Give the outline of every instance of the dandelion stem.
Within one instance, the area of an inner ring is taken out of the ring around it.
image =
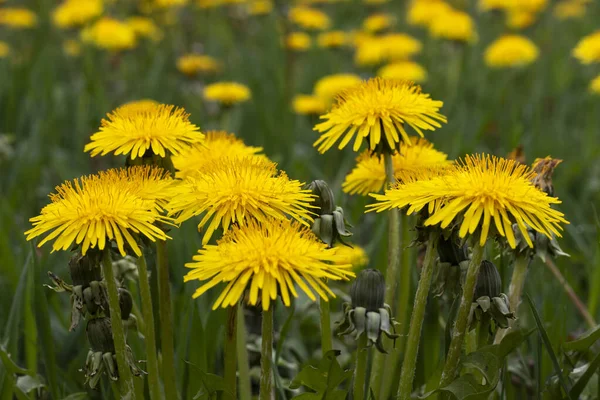
[[[224,400],[236,400],[237,398],[237,346],[237,319],[238,305],[227,307],[227,314],[226,331],[224,347],[224,383],[226,389],[223,396]]]
[[[396,208],[392,208],[389,212],[388,229],[388,262],[385,279],[386,285],[386,290],[384,302],[389,305],[394,304],[398,280],[398,275],[400,267],[401,233],[400,209]],[[379,398],[379,394],[381,387],[386,361],[390,359],[387,355],[376,352],[374,356],[373,369],[371,375],[371,387],[376,398]],[[392,186],[396,181],[394,173],[392,155],[385,151],[384,159],[387,183]]]
[[[325,355],[328,351],[332,350],[332,338],[330,316],[330,303],[322,298],[320,298],[319,302],[320,312],[321,334],[321,346],[322,354]]]
[[[121,315],[117,284],[116,283],[113,270],[109,247],[104,248],[103,257],[103,274],[106,281],[109,307],[111,318],[111,326],[117,362],[119,377],[119,387],[122,398],[130,398],[135,400],[136,396],[133,383],[132,374],[126,359],[126,340],[122,322],[120,315]]]
[[[262,317],[262,333],[261,356],[260,360],[261,366],[260,387],[259,400],[271,400],[272,392],[272,358],[273,336],[273,305],[271,305],[268,310],[263,310]]]
[[[509,288],[509,308],[516,316],[525,282],[528,267],[530,263],[531,259],[528,255],[521,253],[515,257],[513,265],[513,272]],[[495,343],[500,343],[501,341],[513,325],[513,321],[509,321],[509,328],[499,330],[496,335],[495,339]]]
[[[365,331],[358,339],[357,343],[356,358],[353,393],[353,400],[365,400],[366,383],[367,361],[368,357],[367,344],[367,335]]]
[[[139,275],[140,292],[145,329],[144,331],[146,351],[149,392],[151,400],[161,400],[161,395],[160,382],[157,356],[156,349],[156,340],[155,336],[153,310],[146,260],[143,254],[138,259],[137,263]]]
[[[237,319],[237,359],[239,374],[239,391],[240,400],[251,400],[252,396],[252,390],[250,376],[248,356],[246,344],[246,328],[244,314],[244,308],[242,303],[238,304]]]
[[[408,336],[398,391],[398,398],[401,400],[407,400],[411,398],[412,388],[414,378],[421,332],[425,314],[426,306],[431,284],[436,253],[437,240],[438,234],[435,232],[431,232],[428,238],[426,252],[416,293],[410,323]]]
[[[159,310],[161,333],[162,370],[165,395],[166,399],[178,399],[176,384],[173,330],[173,320],[171,306],[171,293],[169,271],[169,267],[166,250],[166,241],[162,240],[157,240],[157,262],[158,278],[159,300]]]
[[[453,381],[458,369],[462,347],[468,323],[468,319],[474,294],[476,283],[483,255],[484,248],[477,241],[473,248],[472,254],[462,292],[461,299],[455,322],[451,336],[452,337],[441,378],[439,387],[445,387]]]

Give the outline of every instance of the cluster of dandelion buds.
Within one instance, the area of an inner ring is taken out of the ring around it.
[[[333,193],[324,180],[315,180],[308,185],[308,189],[311,190],[316,197],[312,205],[315,207],[313,211],[317,214],[311,228],[314,233],[325,243],[331,248],[334,243],[338,241],[345,245],[343,238],[353,235],[346,228],[346,224],[342,207],[336,207]]]
[[[55,286],[47,286],[58,292],[67,292],[71,294],[71,320],[70,331],[74,330],[84,317],[87,321],[86,332],[90,347],[84,369],[86,381],[92,389],[96,387],[101,377],[105,373],[113,380],[118,380],[115,351],[111,328],[111,318],[108,305],[106,283],[103,279],[100,266],[102,252],[98,251],[89,251],[85,256],[78,252],[68,261],[72,284],[66,282],[52,272],[47,272]],[[118,289],[120,309],[120,317],[123,321],[125,326],[137,327],[135,317],[131,313],[133,306],[133,300],[129,291],[122,287]],[[137,366],[130,348],[126,346],[126,358],[133,374],[137,376],[143,373]],[[113,265],[119,276],[123,276],[131,270],[128,259],[123,259]]]

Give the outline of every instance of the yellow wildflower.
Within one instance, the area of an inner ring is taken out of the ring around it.
[[[0,9],[0,26],[4,25],[10,28],[17,29],[31,28],[37,25],[37,15],[28,9],[24,8],[14,8],[4,7]]]
[[[539,51],[536,45],[526,37],[518,35],[504,35],[489,45],[484,54],[485,61],[488,66],[497,68],[514,67],[529,65],[537,59]]]
[[[92,25],[84,29],[81,34],[82,41],[91,43],[100,48],[112,51],[119,51],[134,48],[136,44],[136,36],[134,31],[130,26],[123,22],[109,17],[103,17]]]
[[[358,75],[352,74],[342,73],[340,74],[335,74],[326,76],[317,81],[314,87],[314,94],[323,100],[327,105],[331,104],[336,96],[343,91],[363,83],[361,79]]]
[[[296,95],[293,100],[292,108],[296,114],[306,115],[309,114],[314,114],[319,115],[326,111],[327,107],[327,103],[321,98],[317,96],[311,95]]]
[[[179,71],[188,76],[192,77],[200,73],[215,73],[220,69],[220,65],[218,61],[212,57],[207,55],[186,54],[178,58],[177,63],[177,67]]]
[[[590,64],[600,62],[600,30],[581,39],[573,51],[573,55],[583,64]]]
[[[310,48],[312,40],[310,36],[303,32],[292,32],[286,36],[285,45],[290,49],[298,51],[304,51]]]
[[[415,62],[411,61],[398,61],[380,68],[376,75],[386,79],[404,80],[419,83],[425,82],[427,78],[427,72],[422,66]]]
[[[331,24],[329,17],[323,12],[317,9],[304,6],[298,6],[290,9],[288,16],[291,22],[304,29],[311,30],[323,30],[328,29]]]
[[[57,6],[54,10],[52,14],[53,23],[58,27],[64,29],[82,26],[99,16],[103,13],[103,4],[102,0],[67,0]]]
[[[242,84],[234,82],[218,82],[206,86],[204,89],[204,98],[207,100],[219,102],[228,106],[247,101],[251,98],[251,93],[249,88]]]

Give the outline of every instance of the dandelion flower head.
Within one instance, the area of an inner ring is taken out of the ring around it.
[[[506,14],[506,24],[509,28],[516,29],[523,29],[528,27],[535,23],[537,16],[536,14],[528,11],[517,9],[509,9]]]
[[[468,13],[456,10],[448,10],[448,11],[437,14],[429,26],[431,35],[436,38],[458,41],[471,42],[475,40],[477,36],[472,18]]]
[[[249,88],[241,83],[231,82],[218,82],[208,85],[204,89],[204,98],[207,100],[219,102],[225,105],[231,105],[247,101],[251,98],[251,93]]]
[[[593,93],[600,95],[600,75],[599,75],[593,79],[590,84],[590,91]]]
[[[427,81],[427,71],[420,65],[413,61],[399,61],[384,66],[378,70],[377,75],[385,79],[389,79],[411,81],[417,83],[421,83]]]
[[[539,51],[536,45],[530,40],[523,36],[511,34],[502,36],[488,46],[484,55],[485,61],[488,66],[497,68],[514,67],[529,65],[537,59]]]
[[[82,26],[86,24],[102,14],[104,10],[104,6],[102,0],[67,0],[57,6],[54,10],[52,15],[53,23],[58,27],[64,29],[72,28]]]
[[[354,74],[341,73],[326,76],[320,79],[316,82],[313,90],[315,95],[320,98],[328,104],[331,104],[336,96],[343,91],[361,84],[362,80],[359,76]]]
[[[217,159],[229,157],[249,157],[254,156],[266,158],[266,156],[262,155],[263,148],[246,145],[242,139],[238,138],[232,133],[228,133],[224,131],[207,131],[205,134],[205,141],[200,145],[192,146],[171,158],[176,171],[176,177],[183,179],[188,176],[193,176],[200,173],[211,166]]]
[[[140,234],[153,241],[157,239],[165,240],[169,237],[155,225],[155,221],[170,222],[170,219],[158,213],[155,188],[156,181],[161,179],[161,173],[145,168],[138,168],[127,171],[114,169],[79,178],[56,187],[56,193],[50,195],[51,203],[42,209],[40,215],[30,219],[33,227],[25,233],[28,240],[49,233],[37,246],[41,246],[49,241],[54,240],[53,251],[69,249],[74,243],[82,246],[82,255],[92,248],[104,249],[108,241],[114,240],[121,254],[126,256],[125,244],[129,245],[136,255],[141,256],[141,251],[133,234]],[[151,179],[154,184],[147,184]]]
[[[394,17],[388,14],[384,13],[378,13],[368,16],[363,22],[362,27],[364,31],[371,33],[376,33],[384,30],[389,28],[394,25],[395,21]]]
[[[327,103],[321,97],[313,95],[297,95],[293,98],[292,107],[296,114],[305,115],[319,115],[325,112],[327,108]]]
[[[4,25],[9,28],[18,29],[24,29],[31,28],[37,25],[37,15],[30,10],[26,8],[16,8],[4,7],[0,9],[0,26]]]
[[[275,164],[262,157],[226,157],[217,159],[200,169],[198,174],[189,177],[178,185],[169,207],[171,215],[176,215],[176,223],[182,222],[194,216],[205,214],[199,224],[199,229],[208,224],[202,242],[207,243],[220,224],[225,232],[233,222],[244,226],[250,219],[263,223],[272,218],[285,220],[288,216],[307,224],[306,220],[312,220],[310,210],[313,197],[310,190],[302,189],[304,183],[289,179],[285,173],[277,171]]]
[[[331,31],[327,32],[324,32],[318,35],[317,39],[317,43],[319,47],[324,48],[338,48],[347,45],[349,41],[348,36],[345,31]]]
[[[445,13],[451,10],[451,6],[443,1],[412,0],[408,10],[407,20],[410,25],[420,26],[425,28],[429,27],[432,21],[436,19],[438,15]]]
[[[382,36],[368,38],[359,43],[355,56],[355,62],[361,66],[366,66],[375,65],[385,61],[396,60],[405,60],[419,53],[422,49],[422,45],[420,41],[407,34],[401,33],[390,33]]]
[[[401,208],[408,207],[407,214],[417,212],[426,207],[430,215],[424,222],[426,226],[439,225],[443,230],[453,223],[460,225],[459,236],[464,237],[478,231],[480,246],[485,244],[493,221],[496,232],[506,238],[511,248],[515,248],[516,242],[512,227],[515,222],[530,247],[534,247],[527,231],[528,227],[549,237],[553,234],[560,237],[561,224],[569,224],[564,218],[564,214],[552,208],[552,205],[561,203],[559,199],[548,195],[534,186],[531,180],[536,174],[529,167],[515,161],[492,156],[475,155],[467,157],[444,175],[427,180],[420,180],[398,185],[383,195],[370,194],[379,202],[368,206],[369,211],[383,211],[393,207]]]
[[[324,30],[329,28],[331,24],[330,18],[323,12],[317,9],[304,6],[297,6],[291,8],[288,15],[289,20],[301,28],[309,30]]]
[[[92,25],[84,29],[81,33],[82,42],[91,43],[100,48],[111,51],[120,51],[134,48],[136,45],[136,35],[134,30],[126,23],[110,17],[103,17]]]
[[[560,20],[575,19],[585,16],[586,10],[586,3],[581,0],[561,0],[554,6],[553,13],[556,18]]]
[[[374,151],[379,144],[384,142],[389,149],[394,150],[399,146],[402,137],[405,143],[412,144],[404,125],[412,127],[423,138],[423,130],[434,130],[441,127],[440,122],[446,122],[446,117],[438,112],[444,102],[431,99],[429,95],[421,92],[421,87],[410,82],[373,78],[341,93],[330,111],[320,118],[326,120],[316,125],[313,129],[323,134],[314,144],[320,153],[327,151],[341,138],[338,148],[342,149],[355,137],[353,150],[358,151],[365,139],[370,150]]]
[[[589,64],[596,63],[600,62],[600,30],[581,39],[573,51],[573,55],[583,64]]]
[[[285,39],[285,46],[290,49],[297,51],[305,51],[309,49],[312,45],[312,41],[311,36],[304,32],[290,32]]]
[[[446,154],[435,149],[432,143],[422,138],[411,137],[412,146],[402,143],[398,152],[392,156],[393,166],[395,179],[400,182],[407,182],[425,170],[435,170],[449,167],[451,163],[447,158]],[[344,193],[364,195],[374,192],[380,192],[384,186],[386,181],[385,167],[382,158],[366,150],[356,158],[356,166],[346,177],[342,187]]]
[[[257,16],[269,14],[273,9],[274,5],[272,0],[251,0],[248,5],[248,11],[249,15]]]
[[[348,264],[352,265],[353,269],[359,269],[368,265],[369,259],[364,249],[356,244],[352,244],[352,247],[344,245],[335,246],[333,249],[336,251],[336,256],[340,256],[336,263],[341,264]]]
[[[109,153],[129,155],[132,160],[138,157],[142,157],[149,150],[162,157],[166,157],[168,152],[176,155],[191,145],[202,143],[204,138],[198,127],[189,121],[189,116],[184,109],[170,105],[146,103],[129,104],[118,108],[107,115],[107,118],[102,120],[100,130],[91,136],[91,142],[85,146],[84,151],[90,151],[92,157]]]
[[[201,73],[216,73],[220,68],[220,63],[212,57],[207,55],[190,54],[186,54],[178,58],[177,65],[178,70],[184,74],[191,77]]]
[[[6,42],[2,41],[0,41],[0,58],[4,58],[7,57],[10,53],[10,47]]]
[[[147,38],[156,41],[160,40],[162,37],[162,33],[158,26],[154,22],[153,20],[147,17],[137,16],[132,16],[127,19],[127,23],[139,38]]]
[[[235,306],[240,300],[245,290],[249,289],[249,303],[256,306],[260,299],[263,310],[269,310],[279,293],[285,306],[291,306],[291,297],[298,297],[297,285],[311,300],[316,301],[315,293],[325,301],[336,296],[327,286],[326,279],[335,280],[347,280],[355,275],[350,264],[340,264],[342,257],[323,243],[306,227],[288,220],[271,220],[261,224],[253,221],[242,227],[235,227],[220,240],[217,245],[205,245],[193,258],[193,262],[185,264],[191,270],[183,279],[187,282],[194,280],[207,281],[192,296],[196,298],[220,283],[227,283],[212,308]]]

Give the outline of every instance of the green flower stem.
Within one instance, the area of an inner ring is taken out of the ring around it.
[[[223,398],[225,400],[237,400],[237,376],[236,378],[237,370],[237,318],[238,306],[236,305],[227,308],[227,312],[226,331],[224,347],[224,378],[225,390]]]
[[[434,263],[435,263],[438,233],[432,231],[428,237],[426,252],[416,293],[414,303],[404,357],[398,391],[398,398],[401,400],[407,400],[411,398],[412,389],[418,353],[421,332],[425,314],[426,306],[432,280]]]
[[[242,303],[238,304],[237,319],[237,359],[239,375],[239,391],[240,400],[251,400],[252,394],[251,382],[248,356],[246,344],[246,328],[244,314],[244,308]]]
[[[477,279],[483,255],[484,248],[477,242],[473,247],[472,254],[462,292],[461,299],[454,326],[452,330],[452,337],[441,378],[439,387],[445,387],[453,381],[458,371],[460,356],[468,323],[468,319],[474,294]]]
[[[103,258],[103,272],[107,287],[109,308],[111,317],[111,324],[117,362],[119,377],[119,387],[122,399],[128,397],[134,400],[136,399],[131,371],[126,359],[126,340],[122,322],[120,315],[121,315],[117,284],[115,280],[109,246],[104,249]]]
[[[381,400],[390,398],[391,393],[396,389],[397,381],[396,373],[405,344],[408,327],[408,318],[410,310],[411,280],[412,280],[411,257],[412,252],[407,249],[409,238],[409,227],[407,215],[400,213],[401,229],[401,240],[403,251],[401,256],[402,260],[400,266],[400,284],[395,311],[395,318],[399,325],[399,332],[400,336],[396,342],[396,348],[392,349],[384,369],[380,395]]]
[[[528,267],[531,260],[529,256],[521,253],[516,256],[513,265],[513,273],[510,281],[508,299],[509,297],[509,307],[516,317],[525,281]],[[495,339],[495,343],[500,343],[501,341],[513,325],[513,321],[509,320],[509,328],[499,330],[496,335]]]
[[[389,212],[388,229],[388,261],[385,278],[386,289],[384,302],[389,305],[394,304],[398,282],[398,278],[400,266],[401,234],[401,227],[400,210],[396,208],[392,208]],[[379,398],[380,391],[384,373],[389,362],[390,356],[376,352],[374,356],[371,375],[371,387],[376,398]],[[394,174],[392,155],[386,152],[384,155],[384,160],[387,183],[392,186],[396,181]]]
[[[330,317],[330,303],[321,297],[319,301],[320,312],[321,334],[321,347],[322,353],[324,356],[327,352],[332,350],[332,337]]]
[[[156,342],[154,326],[153,309],[146,260],[143,254],[138,259],[137,263],[139,275],[140,292],[145,329],[144,331],[146,351],[149,392],[151,400],[159,400],[162,398],[161,394],[158,364],[156,349]]]
[[[272,358],[273,336],[273,305],[267,310],[263,310],[262,317],[262,333],[261,356],[260,360],[261,366],[260,387],[259,400],[271,400],[272,394]]]
[[[367,362],[368,358],[367,343],[367,336],[365,331],[358,339],[357,344],[356,357],[356,361],[354,377],[353,396],[353,400],[365,400],[366,384]]]
[[[173,332],[173,320],[171,306],[171,293],[169,271],[169,267],[166,249],[166,241],[161,240],[157,240],[156,246],[157,252],[158,285],[159,293],[159,310],[161,333],[162,372],[164,385],[165,397],[170,400],[174,400],[178,399],[176,384],[176,379]]]

